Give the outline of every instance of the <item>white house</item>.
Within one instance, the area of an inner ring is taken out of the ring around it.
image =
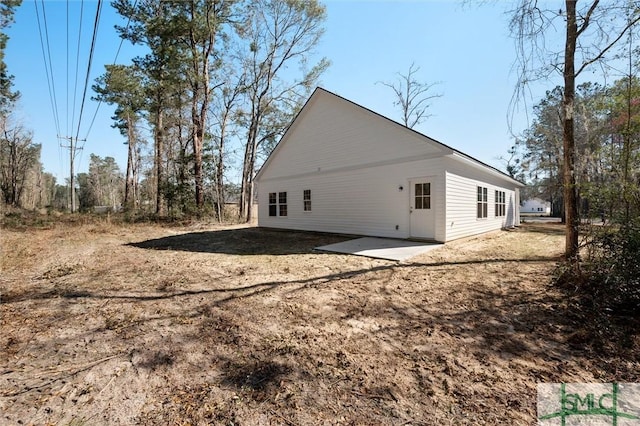
[[[520,212],[524,214],[533,214],[542,216],[551,214],[551,203],[538,198],[534,198],[523,201],[520,210]]]
[[[264,227],[400,238],[415,238],[445,242],[455,239],[519,224],[519,189],[524,185],[496,169],[452,148],[324,89],[317,87],[256,176],[258,196],[258,225]]]

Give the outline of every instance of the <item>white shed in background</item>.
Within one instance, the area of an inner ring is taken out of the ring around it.
[[[547,216],[551,214],[551,203],[538,198],[534,198],[523,201],[521,206],[520,211],[523,214],[538,215],[543,216]]]
[[[452,148],[324,89],[317,87],[256,176],[258,196],[258,226],[265,227],[399,238],[416,238],[443,242],[519,224],[519,189],[524,185],[496,169]]]

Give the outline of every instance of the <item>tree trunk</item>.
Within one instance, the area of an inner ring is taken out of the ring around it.
[[[633,63],[631,57],[629,59],[629,69],[626,105],[626,127],[624,135],[624,147],[623,151],[624,155],[623,164],[623,186],[622,190],[624,205],[624,223],[629,224],[631,217],[631,196],[630,191],[633,184],[633,179],[630,180],[630,173],[632,146],[632,131],[631,127],[632,121],[632,101],[633,95],[632,91],[633,79]],[[631,52],[631,45],[630,47],[630,54]]]
[[[18,188],[17,178],[18,180],[17,173],[17,148],[15,143],[10,143],[10,193],[8,201],[10,201],[10,205],[14,207],[18,207],[17,186]]]
[[[203,147],[202,136],[201,132],[198,128],[194,133],[193,141],[194,153],[194,166],[195,188],[195,199],[198,210],[204,206],[203,163],[202,153]]]
[[[225,112],[221,125],[219,145],[218,148],[218,155],[215,174],[216,209],[216,212],[219,222],[222,222],[224,218],[224,205],[225,201],[224,186],[224,148],[226,133],[226,125],[227,117]]]
[[[248,139],[245,149],[243,164],[243,171],[242,175],[240,192],[239,209],[239,220],[247,222],[248,220],[247,214],[249,198],[248,194],[249,178],[250,173],[249,169],[250,157],[251,157],[250,152],[252,145]]]
[[[574,133],[575,85],[575,55],[578,33],[576,17],[576,0],[566,0],[567,21],[566,32],[564,67],[563,73],[564,81],[563,106],[564,108],[563,127],[563,187],[566,223],[565,258],[571,262],[577,262],[579,258],[579,219],[577,205],[577,191],[575,177],[575,137]]]
[[[160,216],[166,216],[167,212],[167,208],[164,190],[164,182],[165,178],[164,173],[164,167],[162,159],[164,148],[164,141],[163,116],[162,109],[158,108],[156,112],[155,135],[155,156],[156,182],[156,214]]]
[[[198,108],[198,100],[201,95],[200,87],[197,81],[200,79],[199,75],[192,76],[196,81],[192,86],[191,114],[192,128],[192,142],[194,158],[195,201],[197,209],[201,209],[204,205],[203,188],[203,159],[202,155],[203,147],[204,123],[201,119]],[[194,63],[194,70],[197,74],[197,65]],[[196,49],[194,49],[192,54],[196,55]]]
[[[194,31],[196,23],[199,18],[195,2],[191,2],[190,7],[192,24],[190,28],[190,40],[193,72],[192,95],[192,112],[194,161],[195,195],[196,206],[200,210],[204,205],[204,186],[203,159],[204,137],[211,90],[209,73],[210,59],[213,52],[215,43],[217,14],[221,11],[216,9],[215,3],[206,3],[204,10],[199,12],[205,14],[206,28],[208,32],[205,39],[199,41]]]
[[[134,153],[135,147],[133,125],[131,121],[130,113],[127,113],[126,121],[127,128],[128,150],[127,166],[126,173],[125,184],[124,207],[127,211],[131,208],[133,204],[131,199],[131,195],[133,184],[133,171]]]
[[[134,208],[133,187],[134,186],[133,179],[133,165],[134,159],[133,155],[134,151],[134,147],[131,146],[131,142],[129,142],[128,151],[127,168],[126,172],[125,185],[124,205],[123,206],[125,210],[130,210]]]
[[[203,161],[204,138],[206,126],[207,115],[209,107],[210,94],[211,90],[209,84],[209,59],[210,51],[209,49],[203,59],[202,70],[202,98],[200,101],[200,106],[198,111],[197,102],[194,106],[193,113],[195,114],[193,122],[194,126],[194,149],[195,165],[194,169],[196,188],[195,198],[198,209],[204,208],[204,184]],[[211,38],[210,45],[213,46],[213,41]]]
[[[140,153],[140,149],[136,147],[136,149],[133,153],[134,155],[134,159],[132,173],[133,184],[132,188],[133,188],[132,194],[133,200],[133,206],[135,210],[138,210],[140,206],[140,199],[139,176],[139,172],[141,165]]]
[[[257,146],[257,133],[260,114],[253,114],[246,145],[243,166],[243,172],[241,186],[239,215],[241,220],[248,222],[251,220],[252,201],[253,193],[253,175],[255,164],[255,159]]]

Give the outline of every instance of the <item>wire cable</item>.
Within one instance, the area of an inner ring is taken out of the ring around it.
[[[70,123],[69,120],[69,100],[70,102],[69,95],[69,0],[67,0],[66,3],[66,121],[66,134],[69,134]]]
[[[48,25],[46,16],[45,5],[44,0],[41,0],[42,10],[43,24],[44,22],[45,37],[47,49],[47,54],[49,63],[49,67],[52,85],[52,90],[54,103],[56,107],[56,127],[59,132],[60,126],[59,113],[58,109],[57,94],[55,88],[55,80],[53,70],[53,63],[51,53],[50,43],[50,39],[48,31]]]
[[[100,99],[97,106],[84,139],[87,139],[95,121],[102,103],[102,99]],[[119,56],[124,40],[122,36],[112,65],[115,65]],[[131,16],[130,14],[125,27],[125,32],[127,31],[130,25],[131,20]],[[135,10],[138,0],[134,0],[133,9]]]
[[[85,82],[82,99],[79,116],[77,129],[76,136],[76,140],[78,139],[80,132],[80,125],[81,127],[83,113],[86,96],[89,83],[90,73],[93,60],[93,56],[95,48],[95,44],[100,20],[102,5],[102,0],[98,0],[96,11],[96,15],[94,23],[94,28],[93,32],[91,45],[87,67]],[[84,140],[83,145],[84,147]]]
[[[75,122],[76,104],[77,97],[78,79],[79,70],[80,54],[80,50],[82,31],[83,18],[84,4],[84,0],[82,0],[80,7],[80,14],[77,46],[76,53],[76,58],[75,77],[74,84],[73,105],[72,114],[71,127],[73,128]]]
[[[45,42],[43,37],[42,26],[37,0],[34,0],[39,33],[46,77],[47,81],[49,95],[54,121],[56,127],[57,135],[60,135],[59,117],[57,107],[57,101],[55,93],[55,86],[53,76],[53,71],[51,67],[51,58],[48,39],[48,33],[46,30],[46,20],[45,15],[44,2],[42,2],[42,9],[43,19],[45,23],[45,35],[47,39],[46,44],[47,48],[45,51]],[[49,51],[48,61],[46,51]]]

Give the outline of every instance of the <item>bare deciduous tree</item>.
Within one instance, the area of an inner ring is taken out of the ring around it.
[[[378,82],[381,84],[390,88],[394,92],[396,100],[392,104],[400,107],[402,118],[402,123],[407,127],[412,128],[421,123],[432,115],[427,112],[431,105],[431,100],[442,97],[442,94],[436,93],[430,93],[433,87],[439,83],[429,83],[421,82],[416,79],[416,75],[420,69],[413,62],[409,68],[407,74],[397,73],[397,82]]]
[[[203,154],[207,125],[207,121],[212,90],[210,72],[214,66],[216,38],[222,30],[222,26],[230,20],[231,10],[234,0],[217,1],[205,0],[191,0],[187,2],[183,1],[176,4],[184,4],[186,9],[185,18],[188,30],[187,44],[189,53],[188,57],[190,65],[187,77],[191,91],[191,117],[192,131],[191,135],[193,147],[194,163],[195,197],[196,205],[200,210],[204,205],[204,187]],[[178,24],[185,24],[181,20]]]
[[[640,21],[640,8],[636,2],[603,2],[592,0],[578,8],[578,0],[565,0],[564,8],[542,9],[537,0],[520,0],[517,6],[512,12],[510,28],[515,38],[518,52],[518,63],[519,79],[517,91],[521,91],[532,80],[549,79],[554,72],[558,72],[563,78],[563,187],[565,208],[566,230],[565,257],[572,262],[577,262],[579,258],[579,236],[578,193],[575,174],[576,153],[575,130],[575,103],[576,79],[581,73],[594,64],[606,60],[608,54],[612,53],[618,42]],[[556,28],[564,28],[564,42],[562,46],[554,46],[549,43]]]
[[[239,73],[231,66],[222,68],[220,74],[221,84],[215,88],[215,95],[211,106],[213,134],[213,148],[213,196],[216,215],[221,223],[225,215],[224,208],[226,200],[225,181],[225,168],[228,167],[227,148],[228,140],[237,135],[237,129],[234,129],[232,121],[237,105],[240,101],[244,86],[245,74],[235,75]]]
[[[315,0],[260,0],[252,3],[247,14],[247,20],[240,29],[240,35],[247,40],[248,48],[244,61],[244,67],[246,71],[245,108],[243,120],[247,130],[244,153],[239,210],[241,220],[250,221],[253,198],[253,182],[257,157],[261,147],[274,141],[282,134],[323,71],[328,67],[328,61],[323,58],[314,66],[308,69],[306,65],[310,54],[317,45],[324,31],[322,25],[326,17],[325,7]],[[302,75],[282,76],[296,66],[303,70]]]
[[[20,207],[20,202],[24,189],[27,176],[30,170],[39,165],[40,152],[41,146],[32,142],[32,136],[31,132],[26,131],[22,125],[14,123],[10,119],[5,117],[0,124],[2,133],[0,137],[0,189],[3,194],[3,199],[6,204],[16,207]]]

